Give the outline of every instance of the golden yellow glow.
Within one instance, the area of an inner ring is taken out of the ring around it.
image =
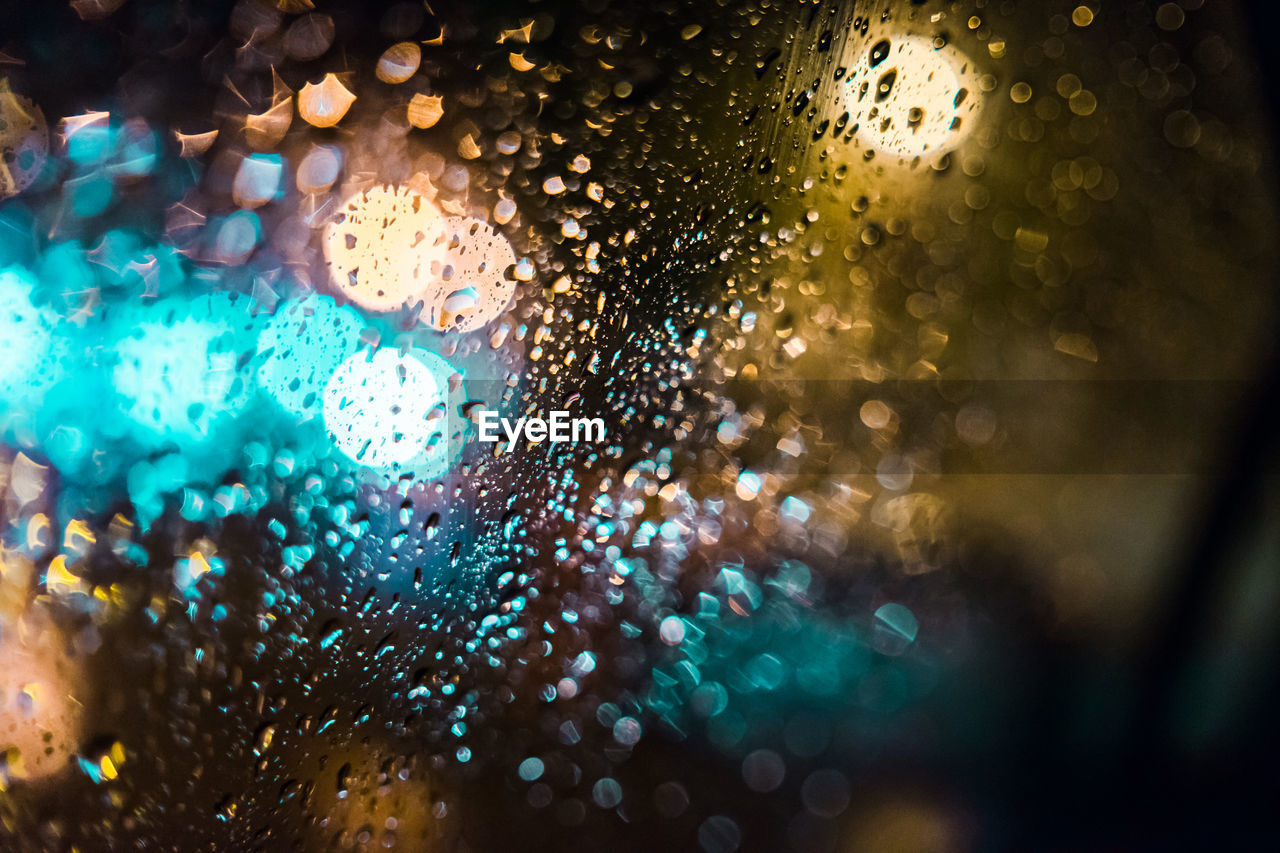
[[[318,819],[308,822],[306,849],[350,849],[349,839],[364,829],[372,832],[368,848],[406,850],[418,853],[456,849],[459,830],[457,795],[417,762],[407,762],[394,754],[386,744],[366,740],[363,746],[352,745],[323,750],[323,755],[307,754],[286,759],[296,762],[290,769],[293,776],[308,783],[307,809]]]
[[[361,306],[374,311],[389,312],[420,301],[439,278],[443,270],[446,252],[444,216],[433,203],[412,189],[380,186],[354,195],[347,199],[325,234],[324,251],[334,288]]]
[[[74,519],[69,521],[65,529],[63,545],[66,548],[78,548],[96,543],[96,537],[87,523],[81,520]]]
[[[63,652],[63,641],[54,627],[32,625],[47,619],[38,611],[31,611],[24,617],[8,618],[0,613],[0,789],[11,779],[37,779],[56,772],[65,766],[78,746],[80,727],[80,703],[73,697],[73,688],[80,680],[76,665]]]
[[[502,44],[508,42],[513,42],[527,44],[531,42],[534,21],[531,19],[524,21],[522,27],[501,31],[497,39],[497,44]]]
[[[22,192],[33,182],[45,164],[48,145],[47,127],[42,113],[31,101],[11,91],[7,79],[0,77],[0,199]]]
[[[51,525],[47,516],[42,513],[37,513],[31,517],[27,525],[26,534],[26,547],[33,549],[48,545],[48,534],[51,529]]]
[[[443,99],[438,96],[431,96],[420,93],[412,98],[407,109],[408,120],[412,126],[422,129],[426,129],[435,125],[443,115]]]
[[[210,564],[203,553],[193,550],[189,555],[189,565],[188,569],[192,576],[193,581],[212,570]]]
[[[381,56],[376,67],[376,76],[382,82],[392,84],[402,83],[410,79],[418,70],[421,60],[421,48],[413,42],[400,42],[389,47]]]
[[[46,575],[46,585],[50,593],[54,595],[68,595],[85,591],[84,583],[66,568],[66,555],[59,554],[51,560]]]
[[[273,150],[283,138],[291,125],[293,116],[293,92],[273,70],[273,86],[272,105],[266,112],[246,116],[245,139],[253,149],[260,151]]]
[[[314,127],[325,128],[334,126],[344,117],[356,99],[355,95],[347,89],[333,73],[328,73],[319,84],[307,83],[298,95],[298,111],[302,118]]]
[[[941,154],[958,146],[972,128],[978,111],[978,76],[968,59],[950,45],[938,49],[931,40],[914,35],[865,43],[853,66],[844,89],[844,106],[850,114],[849,122],[860,142],[878,151],[904,158]]]
[[[218,135],[217,129],[199,134],[184,134],[174,130],[175,139],[179,144],[182,157],[186,158],[197,157],[203,154],[212,146]]]
[[[517,284],[510,270],[516,262],[515,253],[510,243],[500,232],[483,220],[467,217],[451,217],[446,221],[447,253],[436,284],[427,294],[421,317],[425,324],[438,328],[472,332],[499,316],[510,305]]]

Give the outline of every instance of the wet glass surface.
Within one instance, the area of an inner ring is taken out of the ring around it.
[[[0,850],[499,850],[898,851],[1178,849],[1207,838],[1265,850],[1276,764],[1275,490],[1275,181],[1265,15],[1229,3],[660,0],[648,3],[61,0],[11,10],[0,35]]]

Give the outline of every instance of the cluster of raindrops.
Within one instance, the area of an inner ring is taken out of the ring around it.
[[[411,188],[379,187],[368,189],[349,200],[325,233],[325,254],[337,292],[370,311],[385,313],[418,306],[423,322],[434,329],[468,332],[482,328],[507,309],[515,293],[517,257],[508,240],[490,224],[480,219],[445,215],[436,205]]]

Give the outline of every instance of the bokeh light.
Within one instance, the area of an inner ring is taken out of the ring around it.
[[[65,654],[65,642],[43,608],[37,607],[22,610],[11,599],[0,602],[0,794],[17,782],[40,780],[64,769],[79,748],[81,737],[84,675],[75,662]],[[20,583],[13,575],[23,571],[16,556],[0,549],[0,560],[5,564],[0,576],[0,583],[6,586]]]
[[[52,310],[34,305],[31,301],[36,282],[34,276],[17,266],[0,271],[0,428],[7,432],[25,422],[29,426],[32,414],[39,410],[46,394],[65,374],[66,341],[60,333],[59,318]]]
[[[354,195],[346,201],[325,234],[324,249],[332,283],[337,292],[366,309],[378,312],[390,312],[422,300],[424,293],[434,285],[445,262],[446,240],[444,216],[434,204],[412,189],[403,187],[377,186]]]
[[[325,387],[338,368],[360,348],[365,324],[363,318],[350,308],[337,306],[331,297],[313,294],[303,298],[282,302],[263,328],[257,343],[257,383],[284,409],[301,420],[308,420],[320,415]]]
[[[974,127],[979,110],[978,76],[971,64],[954,46],[937,44],[922,36],[895,36],[876,39],[859,46],[857,60],[853,62],[842,90],[844,107],[850,114],[849,122],[860,142],[876,150],[903,158],[942,154],[958,146]]]
[[[193,300],[164,300],[137,310],[121,312],[113,321],[118,337],[110,377],[133,437],[145,445],[158,446],[168,441],[186,450],[211,439],[248,404],[253,386],[246,364],[256,341],[256,323],[250,312],[247,298],[226,294],[213,294]]]
[[[437,372],[413,355],[400,355],[395,348],[380,348],[371,354],[357,353],[341,363],[328,381],[323,392],[323,411],[325,424],[338,450],[357,464],[385,472],[404,470],[410,461],[430,452],[433,443],[447,442],[447,408],[448,388],[437,381]]]
[[[508,307],[515,293],[516,285],[513,269],[517,259],[510,242],[490,224],[479,219],[450,217],[444,223],[447,251],[437,284],[430,290],[422,315],[423,321],[436,328],[472,331],[492,321]]]
[[[299,113],[304,120],[315,127],[324,128],[331,127],[340,122],[356,99],[355,95],[345,87],[335,74],[329,73],[318,83],[307,83],[297,95]]]
[[[28,99],[12,91],[8,79],[0,76],[0,199],[20,193],[34,183],[46,163],[48,148],[48,132],[43,113]]]

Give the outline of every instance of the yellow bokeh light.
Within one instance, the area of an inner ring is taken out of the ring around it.
[[[407,115],[409,123],[416,128],[427,129],[438,123],[444,113],[442,97],[418,93],[412,98],[407,108]]]
[[[438,279],[443,268],[446,254],[446,233],[444,216],[434,204],[412,189],[378,186],[350,197],[326,232],[324,250],[335,289],[361,306],[372,311],[391,312],[422,300],[426,292]]]
[[[66,566],[66,555],[59,554],[52,559],[46,572],[46,586],[50,593],[56,595],[69,595],[84,592],[85,588],[83,581],[68,570]]]
[[[81,677],[75,662],[63,653],[61,639],[51,626],[28,622],[22,616],[10,619],[0,614],[0,789],[11,779],[35,780],[56,772],[65,766],[79,745],[81,705],[72,694]]]
[[[421,50],[418,45],[412,42],[400,42],[389,47],[381,56],[376,67],[376,76],[382,82],[392,84],[402,83],[410,79],[417,71],[421,62]]]
[[[977,74],[965,56],[950,46],[936,47],[932,41],[915,35],[882,39],[862,46],[843,89],[844,105],[850,115],[849,123],[862,143],[878,151],[903,158],[942,154],[958,146],[973,126],[979,108]]]
[[[43,114],[30,100],[12,92],[6,79],[0,77],[0,200],[26,190],[34,181],[46,162],[48,149],[48,132]]]
[[[483,220],[466,217],[449,217],[446,223],[447,253],[439,279],[428,295],[421,315],[423,322],[435,328],[474,331],[499,316],[510,304],[515,292],[516,281],[509,273],[517,259],[510,242],[496,229]]]
[[[335,74],[328,73],[319,84],[307,83],[298,95],[298,111],[302,118],[313,126],[323,128],[334,126],[343,118],[357,97],[345,87]]]

